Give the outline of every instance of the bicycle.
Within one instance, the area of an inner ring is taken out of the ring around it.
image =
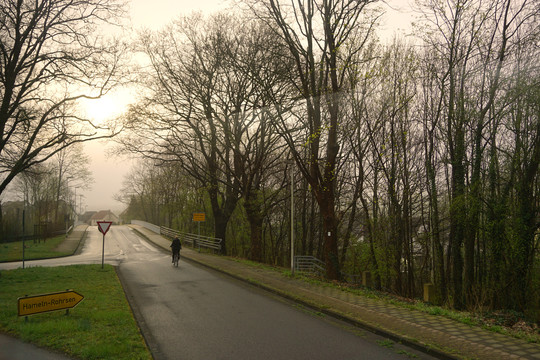
[[[173,265],[176,267],[178,267],[178,263],[180,255],[179,253],[174,253],[173,256]]]

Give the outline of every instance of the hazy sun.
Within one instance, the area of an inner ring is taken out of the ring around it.
[[[105,124],[108,121],[121,115],[126,111],[130,101],[130,98],[125,94],[116,92],[108,94],[98,99],[85,99],[81,101],[81,107],[86,117],[91,120],[97,125]]]

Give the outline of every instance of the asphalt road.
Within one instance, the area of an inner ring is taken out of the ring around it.
[[[388,342],[377,336],[351,327],[334,319],[323,317],[288,301],[224,275],[193,264],[181,258],[179,268],[173,267],[168,253],[163,257],[156,256],[155,252],[139,238],[130,242],[137,252],[124,248],[126,256],[120,267],[120,275],[137,318],[155,359],[357,359],[403,359],[412,354],[424,358],[425,355],[403,347],[386,348]],[[115,227],[115,234],[122,234],[120,241],[128,237],[130,230]]]
[[[322,316],[267,292],[181,259],[178,268],[172,266],[170,254],[148,243],[127,226],[113,226],[105,236],[105,263],[119,266],[120,277],[135,315],[155,359],[331,359],[405,359],[413,355],[417,358],[429,358],[424,354],[397,344],[390,347],[389,342],[379,336],[353,328],[337,320]],[[86,241],[81,254],[67,258],[28,263],[27,265],[51,266],[84,263],[101,263],[102,236],[95,227],[89,227]]]

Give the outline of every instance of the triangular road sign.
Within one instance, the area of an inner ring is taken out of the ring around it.
[[[106,234],[110,227],[112,223],[111,221],[98,221],[97,223],[99,231],[104,235]]]

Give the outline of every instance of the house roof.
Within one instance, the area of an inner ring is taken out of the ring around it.
[[[113,213],[109,210],[103,210],[96,212],[91,218],[91,220],[100,220],[108,218],[109,219],[118,219],[118,217]]]

